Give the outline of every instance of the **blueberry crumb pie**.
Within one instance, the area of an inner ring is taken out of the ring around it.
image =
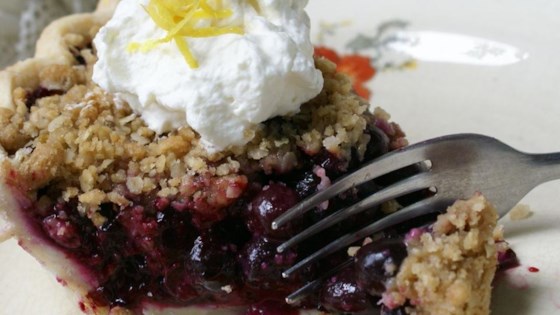
[[[327,314],[489,314],[492,280],[497,269],[510,252],[498,226],[496,212],[481,194],[455,204],[438,217],[400,226],[369,238],[285,280],[280,273],[302,258],[346,233],[389,214],[410,201],[405,198],[385,203],[339,224],[304,243],[279,254],[276,247],[306,227],[394,182],[389,175],[349,191],[307,213],[303,218],[277,230],[270,228],[273,220],[300,201],[379,156],[408,145],[404,133],[383,109],[370,110],[368,103],[353,92],[351,81],[326,59],[313,57],[304,0],[137,0],[101,1],[97,12],[61,18],[46,29],[38,43],[36,56],[0,72],[0,214],[9,222],[11,236],[79,297],[82,311],[89,314],[153,314],[173,310],[177,314]],[[284,297],[348,259],[354,256],[354,264],[323,282],[322,288],[297,305],[287,305]]]

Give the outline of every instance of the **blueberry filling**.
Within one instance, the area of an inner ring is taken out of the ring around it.
[[[314,155],[301,154],[300,168],[287,172],[267,174],[251,173],[228,182],[201,177],[192,184],[220,200],[219,194],[232,186],[245,191],[234,203],[220,206],[197,202],[188,196],[178,195],[172,198],[162,198],[155,195],[136,195],[123,191],[132,203],[124,209],[112,203],[102,204],[100,212],[106,220],[98,226],[80,212],[77,200],[57,198],[56,185],[38,191],[39,198],[44,195],[58,201],[48,207],[37,207],[26,210],[48,240],[62,250],[68,258],[85,267],[100,285],[87,295],[97,306],[120,306],[135,309],[145,302],[168,305],[216,305],[227,306],[250,305],[246,314],[292,314],[295,309],[283,303],[286,296],[306,283],[348,259],[347,252],[340,252],[288,279],[283,279],[281,272],[305,256],[340,236],[385,215],[378,208],[374,208],[335,226],[297,247],[280,254],[275,249],[279,244],[313,223],[346,206],[417,170],[413,168],[358,187],[309,212],[305,217],[276,231],[270,228],[272,221],[299,201],[367,161],[389,151],[388,137],[375,127],[370,127],[371,139],[362,162],[355,155],[349,161],[324,151]],[[382,240],[363,246],[358,252],[353,266],[326,280],[321,289],[297,307],[315,308],[332,312],[354,313],[377,308],[377,298],[386,290],[385,283],[396,274],[407,253],[404,239],[409,227],[386,232]],[[512,252],[505,252],[500,260],[502,266],[509,266],[514,259]],[[383,314],[405,314],[403,309],[382,309]],[[38,97],[52,92],[41,91],[34,93]],[[423,221],[413,222],[416,226],[434,218],[427,218]]]
[[[299,314],[298,310],[291,307],[280,301],[267,300],[265,301],[251,305],[248,309],[245,315],[297,315]]]
[[[498,252],[498,264],[499,262],[498,269],[500,271],[504,271],[510,269],[515,268],[520,266],[520,263],[516,254],[513,250],[508,248],[506,251]]]
[[[28,93],[26,97],[26,101],[25,101],[27,108],[31,108],[36,102],[39,99],[55,95],[60,95],[64,93],[64,91],[58,90],[53,90],[42,87],[39,87],[34,90]]]
[[[380,315],[406,315],[408,314],[406,311],[404,306],[402,307],[397,308],[393,309],[390,309],[385,306],[382,306],[381,308]]]
[[[112,203],[102,204],[100,212],[105,219],[101,226],[94,226],[91,220],[80,213],[77,200],[71,198],[67,203],[56,197],[56,188],[43,188],[37,193],[59,201],[47,208],[29,209],[29,213],[44,233],[48,240],[65,252],[66,256],[87,269],[100,284],[89,293],[89,298],[100,306],[124,306],[133,309],[145,301],[175,305],[217,305],[231,306],[251,304],[248,314],[280,314],[294,309],[283,303],[285,296],[346,259],[346,253],[342,252],[317,265],[312,266],[290,279],[283,279],[280,273],[306,255],[360,225],[383,216],[376,208],[336,226],[301,246],[280,254],[276,253],[276,246],[302,229],[342,207],[353,203],[382,187],[376,183],[368,183],[336,198],[324,207],[310,212],[302,219],[274,232],[270,227],[273,220],[298,202],[347,172],[357,168],[362,163],[388,151],[388,137],[372,126],[372,137],[363,162],[358,161],[355,155],[350,162],[325,151],[312,156],[302,154],[301,169],[280,173],[246,175],[252,180],[233,180],[244,192],[236,202],[222,208],[198,203],[190,197],[179,195],[173,198],[161,198],[154,195],[136,195],[123,191],[132,204],[123,209]],[[325,283],[322,290],[299,306],[322,309],[337,312],[355,312],[372,308],[375,304],[364,285],[369,285],[359,274],[359,268],[349,268]],[[208,193],[217,195],[231,184],[200,177],[193,185],[207,188]],[[378,259],[394,259],[395,265],[403,258],[400,250]],[[40,89],[33,93],[33,97],[39,98],[56,92]],[[364,264],[366,272],[377,272],[376,267]],[[368,246],[372,256],[381,249]],[[401,249],[394,240],[389,250]]]

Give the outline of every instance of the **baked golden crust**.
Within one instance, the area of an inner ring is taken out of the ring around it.
[[[104,12],[102,11],[109,12],[111,15],[114,10],[119,1],[120,0],[99,0],[97,8],[98,13],[99,12]]]
[[[19,88],[32,90],[39,87],[41,71],[53,65],[66,65],[73,64],[75,60],[69,49],[75,42],[77,33],[88,39],[111,17],[112,10],[118,1],[112,0],[100,2],[97,12],[92,13],[75,15],[62,18],[56,21],[44,30],[37,44],[35,57],[18,63],[0,72],[0,114],[3,128],[0,132],[4,138],[15,136],[14,141],[19,141],[18,133],[8,127],[6,119],[10,119],[17,110],[14,100],[17,97],[13,93]],[[7,161],[8,153],[6,148],[0,145],[0,208],[0,212],[3,228],[1,235],[2,239],[16,236],[19,244],[43,264],[60,279],[65,281],[70,289],[76,293],[77,299],[95,287],[96,283],[88,282],[82,270],[75,265],[71,264],[62,256],[58,250],[43,243],[27,222],[21,209],[27,200],[26,191],[19,191],[17,187],[8,184],[11,174],[11,164]],[[100,314],[107,313],[108,309],[97,308]]]
[[[16,87],[20,87],[28,89],[34,89],[38,87],[39,83],[39,73],[46,67],[55,64],[64,64],[68,65],[74,63],[74,58],[71,52],[72,45],[75,45],[76,35],[91,38],[104,23],[111,17],[118,0],[101,0],[97,9],[94,13],[78,14],[69,16],[58,19],[46,28],[37,42],[35,56],[32,58],[18,63],[0,72],[0,108],[14,109],[13,92]]]

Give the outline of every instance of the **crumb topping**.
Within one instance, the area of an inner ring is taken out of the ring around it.
[[[527,219],[533,215],[533,211],[531,209],[529,205],[523,204],[519,204],[514,207],[511,210],[508,215],[512,221],[519,221]]]
[[[367,130],[369,125],[376,125],[389,136],[393,148],[405,145],[406,141],[398,125],[388,122],[386,113],[379,111],[374,115],[368,112],[368,105],[353,93],[350,79],[336,72],[335,65],[323,59],[316,59],[316,66],[324,73],[325,89],[314,99],[302,106],[300,113],[291,116],[271,119],[258,127],[251,142],[244,147],[235,147],[223,152],[212,154],[207,153],[195,132],[188,127],[158,136],[123,102],[102,90],[90,80],[96,56],[87,39],[80,35],[67,35],[67,41],[74,44],[72,51],[77,62],[72,65],[53,65],[46,68],[39,75],[39,85],[36,90],[28,90],[18,87],[13,91],[15,110],[0,108],[0,145],[10,158],[3,161],[2,173],[15,168],[18,174],[17,185],[32,193],[47,189],[45,196],[56,196],[65,200],[78,199],[80,211],[98,225],[103,224],[105,218],[97,212],[101,205],[109,202],[125,207],[139,194],[173,199],[180,196],[182,200],[197,204],[194,208],[204,214],[229,206],[244,193],[252,173],[261,172],[268,174],[289,172],[302,166],[300,155],[305,154],[312,156],[325,151],[348,163],[356,155],[361,159],[364,155],[371,137]]]
[[[395,280],[384,297],[384,302],[390,306],[404,305],[407,301],[414,307],[407,310],[411,314],[419,314],[442,315],[459,314],[480,315],[489,314],[491,284],[498,264],[496,241],[502,239],[501,229],[496,227],[498,216],[494,207],[488,203],[482,195],[478,195],[466,201],[458,201],[448,209],[447,213],[440,215],[433,227],[432,233],[423,233],[410,240],[408,253]]]

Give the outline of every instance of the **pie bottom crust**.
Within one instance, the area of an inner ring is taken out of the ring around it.
[[[96,25],[102,25],[109,19],[118,0],[102,0],[94,13],[79,14],[65,17],[54,22],[45,29],[37,44],[35,57],[18,63],[0,72],[0,107],[13,109],[13,92],[16,87],[34,89],[39,85],[38,74],[44,68],[53,64],[71,64],[74,59],[68,49],[68,45],[65,41],[65,35],[72,33],[87,33]],[[18,240],[18,244],[42,264],[48,267],[49,271],[67,284],[68,288],[74,292],[78,301],[92,288],[94,283],[87,281],[83,270],[66,260],[59,250],[43,241],[41,234],[34,230],[24,216],[22,208],[29,200],[16,188],[7,184],[6,179],[10,178],[10,170],[4,160],[7,154],[0,145],[0,165],[4,165],[0,171],[0,177],[5,181],[0,181],[0,213],[0,241],[12,237]],[[96,314],[108,314],[110,310],[96,308]],[[90,305],[84,305],[88,312],[92,313]]]

